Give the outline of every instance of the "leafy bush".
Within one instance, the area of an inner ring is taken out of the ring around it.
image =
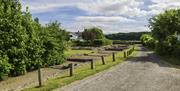
[[[100,46],[104,45],[104,40],[102,39],[96,39],[93,41],[93,45],[96,46]]]
[[[141,42],[139,41],[132,41],[128,40],[130,41],[122,40],[113,40],[113,44],[141,44]]]
[[[178,43],[174,46],[173,50],[174,48],[173,52],[173,56],[179,59],[180,59],[180,43]],[[180,64],[180,61],[179,62]]]
[[[104,41],[104,45],[112,45],[113,43],[113,41],[105,38]]]
[[[100,46],[107,45],[111,45],[112,43],[112,41],[107,39],[95,39],[93,43],[94,46]]]
[[[168,55],[172,55],[173,49],[173,47],[169,45],[170,44],[166,41],[162,43],[157,43],[156,45],[156,49],[155,49],[157,54],[161,55],[161,56],[165,55],[163,56]]]
[[[142,35],[140,39],[142,42],[142,44],[150,48],[155,48],[156,41],[151,35],[145,34],[143,35]]]
[[[75,41],[71,41],[73,42],[73,46],[93,46],[91,42],[89,41],[81,41],[77,40]]]
[[[5,75],[8,76],[8,75],[15,76],[22,75],[29,71],[37,69],[40,65],[42,67],[49,66],[59,64],[63,62],[65,60],[64,51],[66,49],[67,43],[67,32],[61,28],[61,24],[56,21],[50,23],[45,26],[40,26],[38,18],[33,19],[27,7],[26,12],[22,12],[21,5],[19,0],[0,0],[0,81]]]
[[[7,55],[3,55],[1,51],[0,54],[0,80],[4,80],[8,75],[10,72],[11,67],[12,68],[10,64],[8,63],[8,59]]]

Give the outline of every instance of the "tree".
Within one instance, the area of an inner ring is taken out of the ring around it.
[[[159,41],[159,42],[163,42],[168,36],[173,35],[177,32],[180,32],[180,22],[179,24],[180,20],[180,9],[170,9],[172,10],[168,10],[161,14],[157,15],[153,17],[149,20],[149,28],[151,29],[153,37]]]
[[[40,66],[42,65],[42,61],[43,61],[41,58],[44,51],[42,44],[43,46],[43,40],[42,42],[40,33],[42,30],[42,28],[40,24],[39,25],[39,20],[40,19],[36,18],[33,20],[31,15],[28,9],[28,7],[26,11],[27,12],[23,12],[22,25],[27,34],[28,38],[27,42],[26,43],[26,56],[28,60],[26,62],[26,69],[29,71],[36,69]]]
[[[66,49],[67,45],[67,40],[66,42],[67,36],[67,32],[59,27],[61,26],[59,22],[55,21],[56,22],[51,22],[48,24],[46,26],[43,31],[41,35],[43,35],[42,39],[43,41],[43,46],[45,49],[45,51],[42,57],[43,61],[44,59],[44,64],[47,65],[53,65],[62,63],[65,60],[64,51]]]
[[[177,39],[177,37],[175,36],[179,31],[180,33],[180,9],[170,9],[172,10],[167,10],[164,12],[153,17],[149,20],[149,28],[150,28],[152,33],[152,37],[156,40],[157,40],[156,46],[155,49],[156,51],[159,55],[174,56],[178,53],[179,49],[179,45]],[[176,57],[178,57],[177,55]]]
[[[25,74],[28,71],[34,70],[42,66],[44,66],[43,67],[62,63],[65,59],[64,55],[64,51],[67,45],[66,43],[67,35],[68,35],[66,31],[60,28],[60,23],[56,22],[49,23],[46,27],[40,25],[39,23],[39,19],[37,18],[33,19],[32,16],[27,8],[25,12],[21,12],[21,5],[19,1],[20,0],[0,0],[0,79],[1,81],[3,75],[7,75],[16,76]]]
[[[142,35],[140,39],[143,45],[147,46],[151,48],[155,48],[156,40],[149,34],[145,34],[143,35]]]
[[[94,28],[85,29],[83,33],[82,32],[82,37],[83,39],[88,41],[92,41],[96,39],[101,39],[105,38],[103,33],[102,30],[96,27],[92,27]]]
[[[0,36],[0,47],[1,51],[3,51],[7,56],[9,60],[7,60],[8,62],[12,64],[12,66],[11,73],[14,75],[18,75],[25,74],[26,72],[26,67],[25,63],[27,60],[25,53],[27,51],[25,50],[27,39],[28,38],[26,32],[23,28],[22,23],[22,18],[23,18],[21,10],[21,5],[19,1],[20,0],[0,0]]]

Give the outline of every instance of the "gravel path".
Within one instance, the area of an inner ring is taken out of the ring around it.
[[[159,59],[155,56],[154,56],[153,52],[147,50],[141,46],[139,46],[138,49],[139,52],[136,58],[130,59],[129,59],[125,62],[109,70],[102,72],[90,77],[86,78],[83,80],[75,82],[71,84],[60,89],[56,89],[55,91],[180,91],[180,69],[177,69],[167,64]]]

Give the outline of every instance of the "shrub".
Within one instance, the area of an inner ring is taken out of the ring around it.
[[[175,45],[174,48],[173,52],[173,56],[179,59],[180,59],[180,43],[179,43]]]
[[[100,46],[104,45],[104,40],[102,39],[96,39],[93,41],[93,45],[96,46]]]
[[[166,41],[162,42],[164,43],[157,43],[156,46],[156,53],[162,56],[165,56],[170,55],[168,56],[172,55],[173,50],[173,46],[170,46],[168,42]]]
[[[112,41],[108,39],[96,39],[93,41],[93,45],[96,46],[111,45],[112,43]]]
[[[113,44],[113,41],[108,39],[104,39],[105,42],[104,45],[109,45]]]
[[[83,41],[75,40],[77,41],[72,41],[74,47],[75,46],[92,46],[92,42],[91,44],[90,41]]]
[[[61,28],[61,24],[56,21],[50,23],[45,26],[41,26],[41,25],[38,20],[38,18],[34,19],[33,20],[32,16],[27,8],[25,12],[22,12],[21,5],[19,0],[0,0],[0,76],[1,80],[5,75],[9,75],[14,76],[23,75],[28,71],[34,70],[38,68],[40,66],[44,67],[62,63],[65,59],[64,55],[64,51],[66,48],[67,44],[66,40],[68,40],[67,37],[67,32]]]
[[[129,40],[113,40],[113,44],[141,44],[141,42],[139,41],[135,41],[131,40],[133,41]]]
[[[145,34],[143,35],[142,35],[140,39],[141,39],[142,44],[150,48],[155,48],[156,41],[151,35]]]
[[[0,53],[0,80],[3,80],[7,78],[9,73],[10,73],[11,66],[8,62],[8,58],[7,55],[2,55],[4,54]]]

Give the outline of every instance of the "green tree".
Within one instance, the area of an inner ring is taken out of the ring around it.
[[[8,55],[5,55],[1,50],[0,53],[0,80],[4,80],[4,77],[7,77],[10,72],[10,71],[12,67],[10,66],[12,65],[8,63],[8,59],[9,60],[7,56]]]
[[[45,49],[45,51],[42,57],[44,61],[44,64],[48,66],[49,65],[53,65],[62,63],[65,60],[64,51],[66,49],[67,45],[67,40],[66,42],[67,36],[67,32],[61,28],[60,22],[59,24],[56,20],[55,22],[50,22],[52,23],[47,24],[42,33],[43,37],[42,38],[43,42],[43,46]]]
[[[42,28],[40,24],[39,25],[39,20],[40,19],[36,18],[33,20],[31,15],[27,8],[26,12],[23,12],[22,25],[28,36],[28,39],[26,43],[27,47],[26,45],[26,56],[28,60],[26,62],[26,69],[29,71],[36,69],[41,65],[42,65],[42,61],[44,60],[41,60],[42,55],[44,51],[43,44],[43,40],[42,42],[40,33],[42,30]]]
[[[154,38],[159,41],[156,44],[156,49],[155,47],[156,52],[160,55],[172,56],[177,54],[179,50],[177,38],[175,35],[179,32],[180,32],[180,9],[170,9],[172,10],[167,10],[164,12],[153,17],[149,20],[149,27],[151,30],[153,38]]]
[[[153,17],[149,20],[149,28],[151,29],[153,37],[159,41],[159,42],[163,42],[168,36],[173,35],[177,32],[180,32],[180,9],[170,9],[172,10],[168,10],[163,13],[160,14]]]
[[[60,27],[60,23],[56,22],[48,23],[45,27],[40,24],[39,25],[39,20],[38,18],[32,19],[32,16],[27,8],[25,12],[21,12],[21,5],[19,0],[0,0],[0,78],[1,80],[3,75],[8,75],[15,76],[22,75],[29,71],[39,68],[41,66],[48,66],[62,63],[65,59],[64,55],[64,51],[67,45],[67,37],[68,33]]]
[[[88,41],[92,41],[96,39],[101,39],[105,38],[103,33],[102,30],[96,27],[92,27],[94,28],[85,29],[83,33],[82,32],[82,37],[83,39]]]
[[[0,0],[0,48],[6,55],[7,53],[8,60],[9,58],[8,62],[12,64],[12,66],[11,73],[14,75],[18,75],[25,74],[26,72],[26,67],[25,63],[27,60],[25,53],[26,52],[25,48],[26,48],[27,37],[28,39],[26,32],[23,28],[22,23],[22,18],[23,18],[21,10],[21,5],[19,1],[20,0]]]

